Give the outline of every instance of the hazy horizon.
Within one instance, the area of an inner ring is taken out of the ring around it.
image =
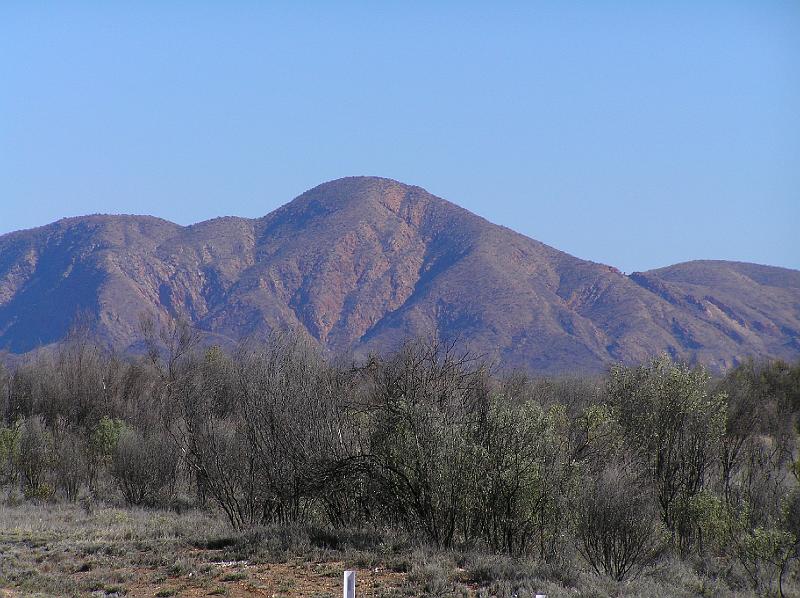
[[[354,175],[384,176],[424,188],[483,217],[579,257],[612,265],[630,273],[694,259],[730,259],[800,269],[800,110],[800,5],[788,2],[689,4],[632,7],[609,1],[588,6],[510,3],[490,8],[469,3],[420,6],[343,3],[336,6],[244,3],[102,6],[79,2],[35,7],[11,1],[0,8],[0,75],[9,93],[0,94],[0,234],[89,213],[144,213],[185,225],[221,216],[261,217],[323,181]]]

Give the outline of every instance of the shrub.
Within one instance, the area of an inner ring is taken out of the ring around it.
[[[46,493],[44,486],[46,481],[46,477],[53,462],[53,440],[40,415],[23,420],[20,430],[18,446],[15,456],[15,465],[22,478],[25,496],[40,497],[43,493],[49,496],[52,492],[51,488]]]
[[[14,464],[16,460],[19,446],[20,429],[18,425],[10,428],[0,427],[0,486],[16,482],[17,475],[17,471]]]
[[[99,472],[110,464],[117,447],[120,437],[126,427],[123,421],[118,419],[113,419],[107,416],[103,416],[94,427],[89,435],[88,450],[86,456],[86,464],[90,489],[94,490]]]

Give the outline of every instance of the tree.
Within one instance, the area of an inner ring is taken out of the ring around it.
[[[493,549],[514,554],[522,553],[534,545],[542,558],[550,559],[557,555],[561,532],[565,526],[567,504],[574,491],[575,476],[582,466],[570,459],[567,429],[569,425],[563,407],[555,403],[546,410],[532,400],[516,407],[502,396],[492,398],[487,418],[473,433],[479,447],[477,465],[479,474],[476,481],[480,489],[473,516],[488,545]]]
[[[653,481],[663,523],[672,534],[679,551],[684,554],[688,551],[694,538],[697,526],[690,516],[691,499],[706,487],[715,464],[724,432],[727,407],[725,394],[709,394],[710,376],[702,367],[692,368],[674,363],[664,355],[647,365],[636,367],[615,366],[610,372],[607,389],[609,398],[627,441]]]

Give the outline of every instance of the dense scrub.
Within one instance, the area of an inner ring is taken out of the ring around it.
[[[297,338],[276,335],[267,343],[243,345],[231,355],[218,348],[201,348],[194,332],[180,323],[161,331],[146,322],[147,355],[133,360],[105,353],[86,336],[76,333],[64,347],[10,371],[0,370],[0,481],[10,501],[121,502],[133,506],[207,509],[221,514],[238,534],[270,526],[314,526],[336,543],[337,531],[359,529],[402,538],[440,553],[490,554],[549,567],[567,577],[570,570],[598,575],[598,587],[656,573],[664,563],[679,563],[722,593],[729,591],[785,592],[795,587],[800,543],[800,496],[796,442],[800,392],[800,365],[749,362],[714,380],[702,368],[685,366],[661,357],[638,367],[615,366],[601,378],[532,379],[520,373],[497,375],[484,363],[441,343],[410,343],[391,356],[348,365],[330,363]]]

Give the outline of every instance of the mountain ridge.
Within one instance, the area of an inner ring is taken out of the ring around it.
[[[66,218],[45,226],[0,235],[0,346],[20,354],[62,339],[76,313],[88,313],[97,333],[112,346],[126,351],[137,344],[139,314],[151,312],[158,321],[181,316],[216,338],[264,337],[272,329],[292,328],[311,338],[329,352],[359,355],[390,350],[410,336],[460,337],[468,347],[493,354],[502,364],[545,372],[601,369],[614,361],[636,362],[662,351],[721,370],[749,356],[793,359],[800,355],[800,271],[740,262],[697,260],[626,275],[612,266],[580,259],[476,215],[421,188],[378,177],[349,177],[320,184],[261,218],[219,217],[184,227],[153,216],[100,215]]]

